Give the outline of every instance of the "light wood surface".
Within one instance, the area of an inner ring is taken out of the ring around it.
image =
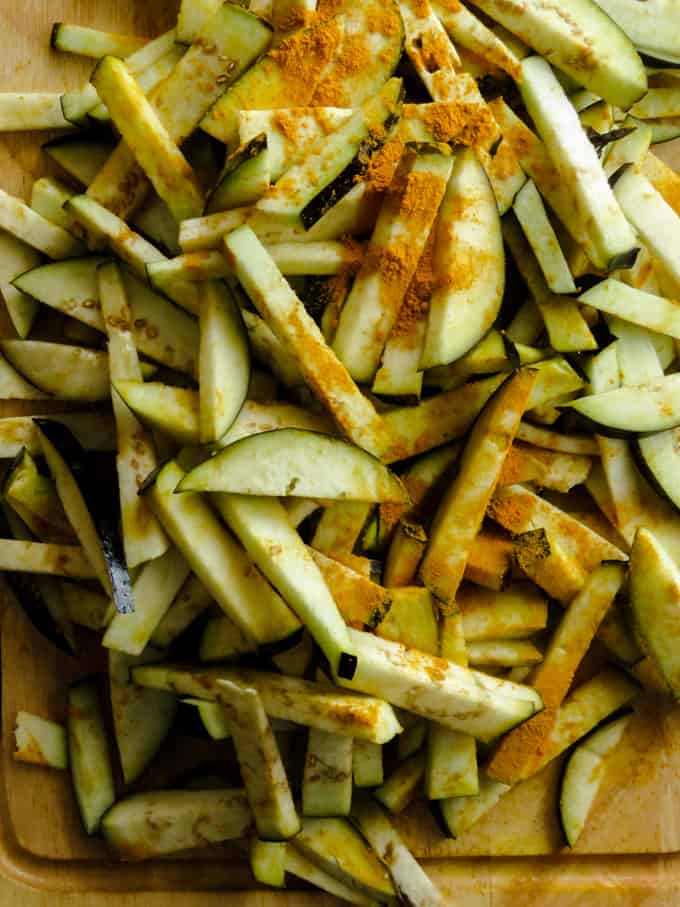
[[[680,865],[669,855],[680,850],[680,717],[677,711],[641,700],[598,799],[593,820],[577,850],[597,856],[567,858],[560,853],[561,841],[555,815],[555,795],[560,769],[559,762],[512,792],[458,843],[444,839],[424,805],[407,812],[401,824],[406,837],[419,855],[436,859],[426,865],[442,890],[445,903],[476,907],[605,907],[662,907],[680,904]],[[0,854],[0,864],[16,881],[0,880],[0,906],[101,907],[184,907],[202,905],[303,907],[335,904],[334,900],[318,894],[257,892],[221,893],[123,892],[151,887],[190,887],[199,876],[203,884],[247,885],[247,875],[221,858],[188,866],[182,860],[116,871],[115,864],[101,863],[109,855],[102,842],[83,837],[66,776],[13,763],[5,746],[0,761],[0,829],[12,831]],[[176,0],[0,0],[0,85],[3,90],[59,90],[80,85],[87,76],[92,65],[48,50],[51,23],[60,20],[149,35],[164,31],[174,19]],[[40,639],[17,609],[10,607],[3,625],[3,739],[8,741],[16,709],[25,708],[56,719],[63,718],[65,685],[76,669]],[[27,198],[33,180],[47,169],[38,148],[48,135],[0,136],[0,186]],[[119,889],[114,893],[68,894],[75,873],[80,873],[82,887]],[[17,884],[17,878],[40,884],[44,875],[59,892],[31,891]],[[677,152],[665,150],[661,155],[672,161]]]

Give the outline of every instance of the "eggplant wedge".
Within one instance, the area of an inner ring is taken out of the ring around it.
[[[253,818],[244,790],[227,788],[222,790],[197,791],[187,790],[154,791],[134,795],[121,800],[107,812],[102,821],[102,835],[120,854],[130,859],[151,859],[195,847],[241,838],[252,828]]]
[[[680,426],[680,376],[671,374],[643,385],[623,387],[615,390],[583,397],[567,405],[576,412],[597,425],[602,433],[613,433],[631,435],[653,432],[661,432]]]
[[[95,681],[84,681],[68,689],[67,727],[69,750],[69,761],[73,784],[85,831],[91,835],[98,831],[102,818],[115,801],[114,780],[103,715]]]
[[[606,269],[618,267],[637,249],[635,233],[623,213],[608,182],[597,153],[585,134],[577,114],[547,61],[538,57],[529,57],[522,61],[521,93],[525,104],[563,180],[573,195],[584,223],[588,223],[588,234],[591,239],[597,266]]]
[[[350,439],[359,446],[379,457],[389,444],[387,429],[371,402],[363,396],[343,365],[326,343],[319,329],[252,230],[244,225],[228,235],[225,240],[227,256],[248,295],[292,356],[310,387]]]
[[[259,837],[264,840],[282,841],[290,839],[300,831],[300,824],[284,768],[273,731],[257,691],[230,681],[223,680],[218,682],[218,697],[230,726],[239,766]]]
[[[250,352],[246,333],[238,307],[227,285],[219,281],[212,281],[203,285],[200,315],[199,373],[200,395],[200,437],[202,443],[215,442],[227,432],[237,417],[247,396],[250,377]]]
[[[680,606],[680,574],[675,563],[653,533],[642,528],[637,531],[631,554],[630,595],[630,615],[638,639],[643,648],[654,660],[675,698],[680,697],[680,679],[677,657],[677,617]]]
[[[378,638],[361,631],[349,629],[350,637],[358,657],[357,670],[352,680],[338,678],[341,686],[371,695],[381,695],[393,704],[457,730],[469,733],[481,740],[489,740],[512,727],[542,708],[540,696],[531,688],[502,681],[459,666],[443,659],[408,649],[398,643]]]
[[[606,773],[606,761],[619,744],[625,732],[631,715],[625,715],[596,730],[576,747],[566,764],[559,791],[559,810],[561,823],[569,846],[574,846],[587,823],[589,814]]]
[[[351,807],[353,775],[353,739],[313,729],[309,731],[302,786],[302,811],[304,816],[328,817],[348,815]]]
[[[529,401],[537,378],[535,371],[525,369],[518,372],[505,383],[487,405],[477,422],[464,451],[457,477],[449,488],[436,514],[420,573],[422,580],[434,595],[446,604],[452,603],[464,574],[465,566],[471,545],[478,532],[502,470],[503,463]]]
[[[356,660],[343,618],[320,570],[299,535],[291,525],[285,509],[277,498],[232,494],[216,494],[213,499],[215,506],[227,524],[239,539],[254,562],[276,589],[280,591],[292,610],[315,639],[328,661],[333,674],[351,678],[354,672]]]
[[[481,0],[477,5],[487,14],[580,84],[612,103],[625,109],[630,106],[644,94],[648,86],[643,64],[630,40],[593,0],[575,0],[570,4],[568,17],[558,6],[535,0],[526,3],[521,0]],[[584,59],[591,61],[593,65],[583,66]]]
[[[64,509],[104,589],[110,594],[118,611],[125,614],[134,610],[131,584],[119,529],[119,503],[117,494],[101,494],[101,476],[90,456],[63,424],[49,420],[35,419],[43,451],[54,480]]]
[[[140,687],[131,682],[131,667],[159,659],[161,653],[149,648],[142,656],[132,657],[113,651],[109,651],[109,689],[116,740],[125,783],[130,784],[139,777],[155,756],[169,732],[177,709],[177,698],[170,693]]]
[[[12,755],[15,760],[29,764],[40,765],[60,770],[67,770],[69,765],[67,735],[64,726],[24,711],[19,711],[17,715],[14,733],[15,737],[15,748]]]
[[[516,583],[501,591],[492,591],[473,584],[464,584],[459,590],[456,602],[461,612],[463,632],[466,642],[474,642],[492,639],[528,638],[546,628],[548,617],[548,608],[544,596],[530,583]]]
[[[181,695],[215,701],[219,693],[218,680],[223,679],[256,689],[268,716],[292,721],[299,724],[380,744],[386,743],[401,731],[401,727],[392,708],[385,701],[368,696],[359,696],[339,690],[330,684],[307,681],[297,678],[266,672],[224,667],[193,669],[182,666],[165,664],[156,666],[143,666],[133,670],[133,680],[140,685],[175,692]]]
[[[280,496],[402,503],[408,503],[407,493],[398,478],[370,454],[338,439],[315,433],[292,429],[284,429],[253,435],[225,448],[217,455],[199,466],[184,479],[178,488],[180,492],[213,491],[250,495]],[[329,467],[320,472],[317,466],[321,461]]]
[[[639,51],[649,57],[676,63],[680,62],[680,31],[676,22],[677,8],[675,0],[649,0],[643,10],[638,7],[637,0],[597,0],[597,4],[619,27],[628,37]],[[663,21],[666,26],[662,29],[655,27],[655,22]]]
[[[395,891],[387,870],[359,833],[346,818],[305,818],[302,824],[302,829],[291,845],[314,863],[342,882],[381,903],[392,903],[395,898]]]
[[[248,555],[225,529],[206,501],[197,494],[175,494],[175,490],[185,474],[175,461],[169,461],[151,481],[145,492],[154,511],[169,535],[197,575],[223,610],[241,629],[246,635],[260,645],[271,648],[286,647],[288,638],[299,631],[300,623],[279,595],[267,582]]]
[[[495,197],[484,170],[471,150],[457,152],[438,217],[434,253],[434,277],[436,288],[431,298],[426,339],[420,365],[423,370],[458,360],[480,341],[492,326],[500,308],[505,284],[505,261],[500,222]]]
[[[436,907],[441,901],[440,894],[406,845],[395,827],[384,811],[367,796],[363,796],[356,799],[352,809],[352,819],[379,858],[388,868],[393,884],[401,899],[412,907]]]
[[[447,148],[434,145],[419,145],[406,149],[382,206],[364,261],[341,312],[333,342],[334,351],[356,381],[366,383],[372,380],[378,368],[386,339],[395,324],[446,190],[453,163]],[[415,185],[418,193],[427,194],[427,204],[416,202],[413,194]]]

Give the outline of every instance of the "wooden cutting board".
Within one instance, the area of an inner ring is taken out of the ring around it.
[[[458,843],[444,839],[424,805],[408,811],[400,825],[417,854],[429,858],[427,866],[449,903],[475,907],[554,907],[680,905],[680,840],[680,713],[641,699],[595,808],[595,817],[574,855],[564,853],[554,810],[560,763],[514,790]],[[67,779],[57,773],[14,764],[10,756],[11,728],[17,709],[26,708],[56,719],[63,719],[65,684],[74,669],[38,637],[18,609],[5,603],[2,633],[3,701],[3,749],[0,760],[0,870],[13,881],[0,880],[0,905],[104,906],[106,902],[135,907],[235,904],[245,907],[264,903],[290,907],[331,903],[333,899],[313,893],[176,893],[218,885],[249,887],[247,873],[224,860],[178,861],[117,868],[102,843],[82,836]],[[164,31],[175,19],[176,0],[0,0],[0,35],[4,36],[0,64],[1,90],[61,90],[83,84],[92,65],[48,50],[49,33],[54,21],[76,22],[117,31],[151,35]],[[34,179],[49,170],[39,149],[47,135],[0,136],[0,187],[27,198]],[[19,891],[17,883],[27,883],[56,893]],[[672,163],[680,154],[668,145],[661,154]]]

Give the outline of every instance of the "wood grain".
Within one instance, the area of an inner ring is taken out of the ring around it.
[[[423,803],[403,816],[402,830],[416,852],[431,859],[426,866],[444,894],[444,902],[473,907],[604,907],[660,907],[680,903],[680,858],[666,856],[680,850],[680,712],[641,700],[623,743],[613,759],[607,782],[599,793],[593,819],[573,857],[563,852],[554,810],[560,763],[548,767],[541,775],[518,787],[457,843],[444,839]],[[6,744],[0,758],[0,866],[14,881],[0,880],[0,906],[20,904],[25,907],[103,907],[106,902],[125,907],[180,907],[239,903],[239,907],[330,905],[336,901],[323,895],[297,892],[180,893],[179,889],[250,886],[245,870],[223,858],[193,862],[175,860],[116,868],[103,842],[82,835],[67,776],[13,762]],[[174,20],[176,0],[0,0],[0,33],[6,37],[0,60],[0,82],[3,90],[59,90],[81,85],[93,64],[50,51],[48,42],[52,22],[59,20],[148,35],[164,31]],[[2,733],[7,745],[17,709],[25,708],[58,720],[63,719],[66,683],[82,670],[45,643],[15,607],[3,605],[2,661],[3,665]],[[0,138],[0,186],[27,198],[34,179],[50,169],[38,149],[48,135],[27,134]],[[670,164],[680,160],[679,153],[668,145],[660,153]],[[58,893],[31,891],[16,886],[21,883],[52,888]],[[90,888],[92,893],[69,893]]]

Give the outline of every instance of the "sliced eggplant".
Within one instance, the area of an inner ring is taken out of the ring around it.
[[[48,543],[66,544],[74,542],[75,537],[73,530],[65,514],[52,479],[41,474],[31,454],[24,448],[17,456],[4,480],[3,491],[4,500],[16,513],[37,538]]]
[[[630,719],[630,715],[625,715],[606,724],[594,732],[576,747],[566,764],[559,793],[559,808],[561,824],[569,845],[573,848],[586,825],[591,808],[604,779],[607,759],[620,743]]]
[[[314,863],[342,882],[381,903],[391,903],[395,897],[395,891],[387,871],[362,837],[345,818],[305,818],[302,824],[302,829],[291,845]]]
[[[286,872],[310,883],[323,891],[359,907],[375,907],[376,900],[353,887],[338,880],[335,876],[328,873],[316,863],[309,859],[294,847],[286,845],[285,868]]]
[[[390,589],[391,603],[390,609],[376,628],[376,634],[381,638],[398,642],[407,647],[437,656],[439,648],[438,630],[435,601],[427,589],[414,585]]]
[[[396,66],[402,49],[403,31],[398,10],[392,1],[386,8],[374,0],[358,6],[345,0],[340,5],[326,8],[333,18],[315,22],[285,38],[282,52],[273,51],[261,60],[232,87],[202,121],[201,128],[230,147],[238,145],[238,113],[250,109],[257,101],[260,108],[331,104],[341,107],[356,105],[378,92]],[[343,40],[372,48],[367,64],[348,73],[343,66]]]
[[[158,458],[154,440],[114,393],[112,401],[117,430],[118,450],[116,459],[123,540],[127,564],[131,569],[160,557],[168,550],[169,542],[158,521],[149,508],[148,502],[138,495],[139,489],[146,476],[157,468]],[[99,296],[108,337],[108,355],[111,380],[129,379],[142,380],[142,370],[131,330],[132,317],[127,295],[120,271],[114,262],[101,265],[99,272]]]
[[[468,659],[471,666],[492,672],[495,668],[509,668],[539,665],[543,659],[543,653],[533,642],[525,640],[484,640],[467,643]]]
[[[530,688],[507,683],[466,669],[437,657],[407,649],[398,643],[377,638],[367,633],[350,629],[349,634],[358,657],[357,672],[352,680],[338,678],[341,686],[374,695],[378,692],[393,704],[457,730],[469,733],[481,740],[488,740],[512,727],[542,707],[540,697]]]
[[[315,639],[328,661],[334,675],[352,678],[354,672],[356,659],[343,619],[323,576],[299,535],[293,528],[280,501],[271,497],[220,494],[213,497],[214,504],[228,525],[240,540],[257,566],[272,584],[283,595],[293,611]]]
[[[416,406],[406,406],[390,410],[382,416],[382,420],[391,438],[391,443],[382,459],[388,464],[410,458],[465,435],[485,405],[504,381],[506,375],[495,375],[488,378],[470,382],[457,388],[429,397]]]
[[[167,790],[136,794],[119,801],[105,816],[102,822],[102,832],[106,840],[121,854],[131,859],[151,859],[184,850],[243,837],[252,826],[253,816],[243,789],[204,790],[203,791]]]
[[[261,839],[278,841],[291,839],[300,829],[300,824],[274,734],[257,691],[226,680],[218,681],[218,697],[230,725],[238,762],[258,834]]]
[[[245,10],[230,4],[219,9],[216,15],[205,22],[197,39],[168,77],[159,85],[152,98],[152,105],[172,141],[179,146],[192,134],[201,119],[225,90],[267,47],[271,38],[271,30],[265,23]],[[88,193],[91,198],[122,218],[126,218],[143,201],[149,185],[131,150],[122,141],[89,187]]]
[[[321,572],[331,594],[346,623],[361,629],[377,627],[383,622],[391,607],[394,599],[391,591],[366,578],[351,567],[348,563],[329,557],[310,547],[310,553]]]
[[[544,530],[550,538],[550,543],[555,542],[586,571],[594,569],[603,561],[627,561],[627,555],[614,545],[576,519],[522,486],[512,485],[497,489],[489,508],[489,516],[514,535],[536,530]]]
[[[392,538],[385,562],[384,573],[384,584],[389,587],[401,587],[415,584],[418,571],[427,543],[427,536],[423,528],[415,523],[402,519],[397,525]]]
[[[114,382],[115,390],[130,409],[146,424],[165,433],[183,443],[197,443],[199,439],[199,394],[191,389],[167,385],[157,382],[143,382],[135,380],[118,380]]]
[[[556,235],[545,210],[541,197],[533,181],[529,180],[515,197],[513,209],[538,261],[550,290],[555,293],[576,293],[576,285]]]
[[[125,784],[133,783],[150,763],[162,745],[174,720],[177,707],[176,697],[169,693],[140,687],[131,682],[130,671],[132,667],[156,660],[161,656],[159,652],[149,648],[142,656],[132,657],[113,651],[109,651],[109,688],[116,740]]]
[[[246,635],[262,646],[280,644],[299,629],[299,622],[280,597],[268,584],[251,559],[220,524],[218,519],[207,503],[197,494],[173,494],[184,474],[176,462],[170,461],[157,475],[147,493],[152,508],[159,518],[163,526],[205,586],[228,616],[232,618]]]
[[[636,633],[643,648],[654,660],[674,696],[680,695],[680,680],[678,674],[676,634],[677,611],[680,604],[680,577],[677,566],[653,532],[641,527],[637,532],[631,554],[630,589],[630,614]]]
[[[599,456],[599,450],[597,441],[591,437],[582,435],[566,435],[523,421],[520,425],[517,434],[517,440],[532,444],[538,447],[559,452],[570,453],[591,456]]]
[[[3,340],[0,345],[3,354],[18,371],[40,389],[61,399],[85,402],[94,402],[108,399],[110,395],[107,354],[99,351],[61,344],[29,340]]]
[[[223,449],[220,453],[192,471],[179,487],[178,491],[215,491],[251,495],[286,496],[373,501],[407,502],[406,492],[397,477],[371,455],[345,442],[320,434],[294,429],[283,429],[253,435]],[[321,474],[314,466],[323,461],[329,468]]]
[[[677,10],[674,0],[649,0],[643,9],[638,8],[637,0],[597,0],[597,3],[628,37],[640,52],[650,57],[677,63],[680,59],[680,31],[677,27],[675,16]],[[655,27],[655,22],[664,21],[665,27],[661,29]]]
[[[112,56],[105,56],[97,65],[91,77],[91,81],[103,103],[107,106],[113,123],[147,175],[160,197],[165,201],[177,221],[200,214],[204,206],[204,196],[195,173],[165,127],[159,115],[145,95],[143,90],[123,61]]]
[[[12,285],[12,281],[21,274],[40,265],[40,256],[38,252],[9,233],[0,231],[0,290],[13,325],[19,337],[23,339],[29,334],[38,312],[38,303]]]
[[[413,277],[444,194],[453,161],[436,146],[423,145],[405,151],[389,192],[386,196],[364,261],[341,313],[333,342],[333,348],[354,379],[360,382],[371,381],[378,367],[386,338],[396,323],[400,308]],[[417,205],[412,198],[415,186],[419,186],[418,193],[428,192],[428,203]]]
[[[205,208],[205,213],[208,214],[252,204],[258,201],[269,187],[272,175],[267,133],[261,133],[245,144],[241,146],[228,157],[223,170]]]
[[[165,259],[165,255],[138,233],[130,229],[126,222],[87,195],[77,195],[70,199],[66,209],[97,241],[109,246],[112,252],[128,265],[135,274],[146,281],[146,267],[149,263]],[[198,314],[198,303],[196,289],[192,285],[178,282],[170,288],[169,293],[174,302],[192,314]]]
[[[553,160],[575,199],[588,230],[597,259],[594,263],[604,269],[615,267],[636,249],[636,237],[615,198],[595,150],[585,135],[577,115],[547,62],[540,57],[530,57],[521,62],[522,73],[521,90],[523,99]]]
[[[190,624],[210,607],[214,601],[212,596],[198,578],[192,573],[184,584],[154,631],[151,640],[152,644],[159,648],[166,648],[179,637]]]
[[[15,748],[12,755],[15,760],[26,763],[44,766],[60,770],[67,770],[69,765],[67,735],[64,726],[24,711],[19,711],[17,715],[14,733],[15,737]]]
[[[133,656],[141,656],[162,618],[170,607],[176,596],[189,575],[191,567],[176,548],[171,547],[166,553],[146,563],[141,569],[132,586],[132,595],[135,606],[134,614],[117,614],[110,623],[102,641],[105,647]]]
[[[440,894],[404,842],[391,821],[384,811],[367,796],[362,796],[353,804],[352,818],[365,838],[383,863],[387,866],[395,888],[400,898],[412,907],[436,907],[441,901]]]
[[[429,800],[437,800],[457,796],[471,796],[479,793],[479,782],[476,740],[471,736],[436,723],[430,723],[428,732],[424,782],[425,794]]]
[[[676,375],[668,375],[643,385],[623,387],[615,390],[584,397],[566,405],[597,425],[602,433],[637,434],[652,432],[660,432],[680,426],[680,378]]]
[[[680,283],[680,269],[676,260],[676,251],[680,243],[680,218],[673,209],[645,176],[630,167],[617,179],[614,192],[621,208],[652,255],[656,265],[675,289]]]
[[[382,746],[372,742],[355,738],[353,749],[353,780],[355,788],[371,788],[382,785],[384,778]]]
[[[122,613],[131,612],[134,608],[131,585],[118,526],[118,500],[116,495],[102,495],[99,485],[100,477],[91,458],[68,429],[60,423],[43,419],[36,420],[43,452],[53,477],[64,509],[104,589],[111,595],[118,611]]]
[[[251,670],[218,668],[186,669],[181,666],[164,665],[160,666],[144,666],[133,671],[133,680],[140,685],[158,689],[174,691],[180,694],[213,700],[217,699],[219,679],[232,679],[236,682],[256,689],[262,700],[265,710],[270,717],[285,719],[300,724],[381,744],[390,740],[402,730],[393,710],[387,703],[379,699],[344,692],[329,684],[306,681],[299,678]]]
[[[325,342],[322,334],[251,229],[245,226],[234,231],[225,240],[226,249],[239,279],[256,306],[294,358],[306,381],[346,434],[359,446],[378,456],[383,453],[388,443],[387,430],[372,404],[362,395],[345,368]]]
[[[398,114],[402,90],[401,79],[392,79],[376,94],[359,107],[350,119],[328,135],[321,146],[311,146],[302,162],[293,164],[267,192],[257,204],[256,209],[268,215],[285,216],[299,216],[307,230],[352,189],[367,153],[380,143],[379,135],[385,136]]]
[[[503,462],[512,442],[535,385],[537,376],[533,370],[521,370],[506,382],[488,404],[477,422],[466,447],[457,476],[449,489],[436,514],[426,552],[421,567],[421,578],[433,594],[447,604],[452,603],[464,574],[468,552],[478,531],[502,469]]]
[[[522,484],[533,483],[540,487],[563,493],[567,493],[576,486],[586,482],[592,466],[592,459],[580,455],[560,453],[526,445],[515,443],[506,458],[502,475],[499,481],[500,485],[516,483]]]
[[[67,721],[70,769],[75,793],[85,831],[91,835],[98,831],[103,817],[116,800],[112,769],[102,710],[95,681],[84,681],[71,687],[68,692]]]
[[[644,67],[630,40],[592,0],[577,0],[570,4],[568,17],[559,7],[545,4],[537,0],[526,3],[516,0],[507,3],[500,0],[480,0],[478,7],[580,84],[612,103],[626,109],[646,92],[647,84]]]
[[[193,376],[196,372],[199,336],[197,323],[184,312],[153,291],[129,272],[123,270],[123,281],[133,317],[132,330],[136,344],[140,352],[169,367]],[[90,258],[80,258],[41,266],[22,275],[13,282],[14,286],[43,303],[101,332],[106,332],[98,291],[98,269],[107,259],[95,256]]]
[[[548,609],[544,596],[530,583],[516,583],[501,591],[491,591],[472,584],[466,584],[460,587],[456,602],[461,612],[463,632],[466,642],[476,642],[491,639],[499,639],[526,638],[546,628],[548,616]]]
[[[421,750],[403,760],[391,773],[380,786],[373,791],[373,795],[392,815],[397,815],[404,811],[415,798],[421,786],[425,773],[426,754]]]
[[[564,352],[577,352],[596,349],[597,343],[575,300],[568,297],[555,295],[550,289],[538,262],[513,213],[508,213],[503,220],[503,235],[522,277],[527,285],[533,301],[540,314],[548,334],[550,344],[554,349]]]
[[[247,395],[250,378],[250,353],[246,334],[238,308],[227,285],[219,281],[211,281],[202,286],[202,298],[200,316],[200,347],[199,368],[200,390],[200,440],[204,443],[217,441],[227,432],[237,417]]]
[[[352,800],[353,762],[353,739],[312,729],[309,731],[302,784],[302,811],[304,816],[326,817],[331,816],[345,816],[349,814]]]
[[[253,837],[250,848],[250,864],[253,875],[258,883],[280,888],[285,887],[286,858],[287,846],[285,842],[264,841]]]
[[[507,784],[512,784],[533,776],[613,713],[629,705],[639,693],[639,688],[622,672],[616,669],[606,669],[573,690],[558,709],[548,709],[525,724],[527,740],[540,740],[539,745],[532,743],[518,764],[502,761],[503,741],[486,767],[485,771],[489,777]],[[532,729],[536,736],[531,735]]]
[[[494,195],[485,172],[470,149],[457,153],[438,218],[434,254],[434,278],[436,288],[431,298],[426,341],[419,367],[426,369],[451,363],[467,353],[490,329],[499,311],[505,285],[505,263],[499,215]]]
[[[53,259],[63,259],[82,254],[83,248],[82,243],[61,227],[54,225],[32,209],[22,201],[0,190],[0,227],[37,251]]]

